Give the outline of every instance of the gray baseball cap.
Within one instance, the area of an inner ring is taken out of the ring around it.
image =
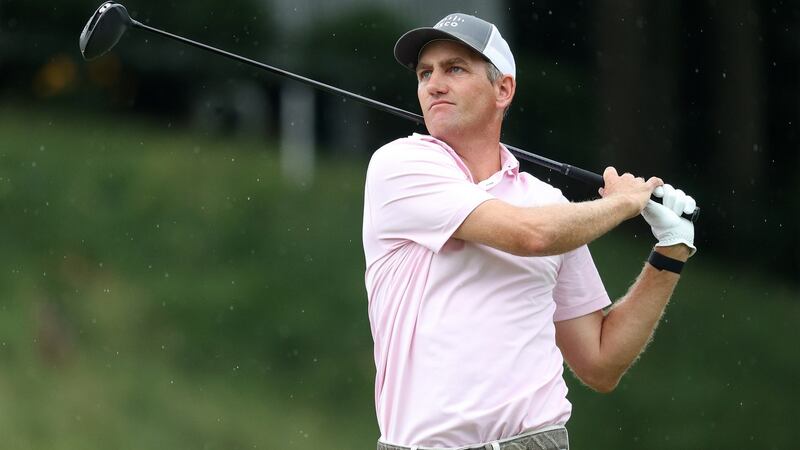
[[[476,51],[496,66],[501,73],[515,77],[516,73],[513,55],[507,43],[502,37],[495,25],[479,18],[461,13],[453,13],[444,17],[432,27],[426,27],[414,29],[402,35],[394,46],[394,54],[397,61],[411,70],[416,68],[421,50],[430,42],[436,40],[454,40],[464,44]]]

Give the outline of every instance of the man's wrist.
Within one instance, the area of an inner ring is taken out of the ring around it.
[[[637,202],[636,202],[628,196],[619,194],[613,194],[602,198],[613,205],[613,210],[621,212],[624,216],[619,218],[623,221],[631,218],[641,213],[641,209]]]
[[[650,255],[647,261],[651,266],[660,271],[665,271],[680,274],[684,266],[685,261],[683,261],[666,256],[659,252],[653,250]]]
[[[653,251],[657,252],[664,256],[684,262],[688,260],[692,253],[691,248],[684,244],[674,244],[676,245],[664,246],[655,246]]]

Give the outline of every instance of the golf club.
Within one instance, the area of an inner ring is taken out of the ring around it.
[[[389,113],[424,125],[424,120],[422,116],[360,95],[301,76],[285,70],[250,59],[143,24],[131,18],[126,8],[121,4],[111,1],[102,4],[88,21],[80,35],[79,44],[84,60],[92,60],[111,50],[128,28],[138,28],[242,62],[343,97],[355,100]],[[547,158],[512,146],[504,144],[516,157],[558,172],[564,175],[598,188],[603,186],[604,180],[602,176],[592,172]],[[700,208],[696,207],[693,211],[684,211],[682,216],[694,222],[698,219]],[[660,202],[658,198],[652,197],[655,201]]]

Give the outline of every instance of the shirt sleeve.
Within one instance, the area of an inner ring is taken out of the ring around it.
[[[432,144],[414,142],[402,144],[396,142],[383,147],[373,154],[367,173],[366,186],[366,200],[371,224],[378,240],[409,240],[415,242],[437,253],[466,218],[478,205],[494,197],[473,183],[447,151]]]
[[[557,280],[553,295],[556,305],[556,310],[554,314],[554,321],[561,321],[576,318],[604,308],[611,304],[610,300],[589,251],[588,246],[584,245],[573,251],[566,253],[557,276]]]

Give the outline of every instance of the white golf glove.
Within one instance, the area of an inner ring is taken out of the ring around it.
[[[641,214],[650,226],[654,236],[658,241],[657,246],[670,246],[682,243],[690,247],[690,256],[696,252],[696,248],[693,243],[694,237],[694,227],[691,221],[681,217],[681,213],[691,214],[696,209],[696,202],[692,197],[687,195],[682,191],[674,188],[668,184],[655,188],[653,195],[664,200],[662,204],[650,200]]]

